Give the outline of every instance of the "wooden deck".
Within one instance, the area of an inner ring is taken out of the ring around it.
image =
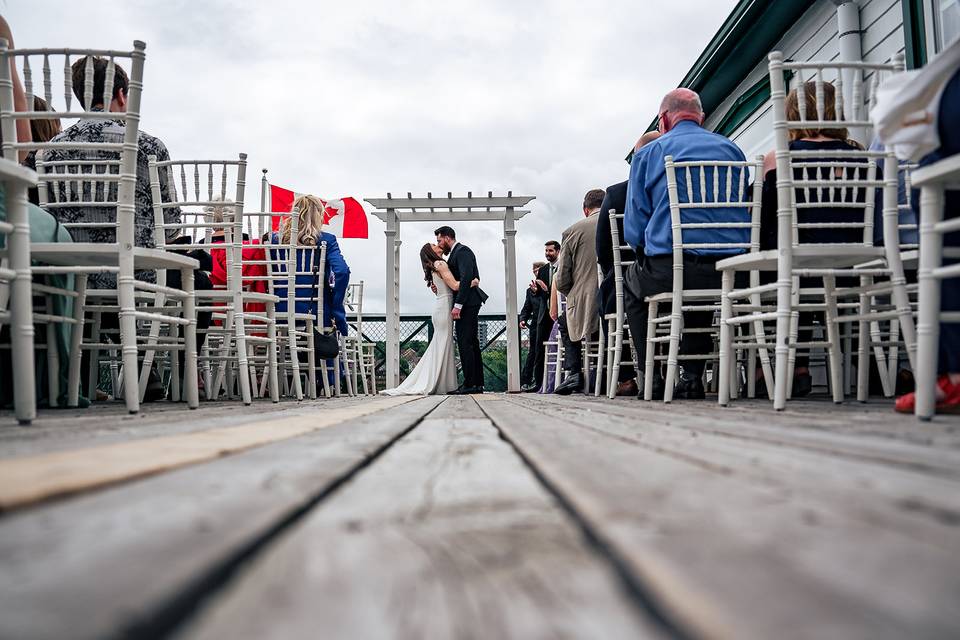
[[[0,416],[0,638],[785,638],[956,638],[960,625],[960,418],[943,418],[926,425],[893,413],[889,403],[833,405],[824,400],[792,402],[786,412],[774,413],[767,402],[743,401],[721,410],[711,401],[664,404],[577,397],[487,395],[470,397],[332,399],[305,403],[207,404],[192,412],[169,405],[147,406],[144,416],[126,416],[119,407],[44,413],[32,428],[15,427],[11,416]]]

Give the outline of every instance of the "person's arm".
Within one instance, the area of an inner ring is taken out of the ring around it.
[[[558,293],[555,279],[551,287],[549,302],[549,311],[550,317],[554,322],[559,318],[559,310]]]
[[[453,275],[448,265],[442,260],[438,260],[434,263],[434,267],[445,284],[453,291],[459,291],[461,284]]]
[[[573,287],[575,275],[574,270],[576,262],[578,246],[582,239],[582,234],[578,233],[564,233],[561,248],[557,271],[553,280],[553,284],[560,293],[567,295]]]
[[[464,246],[458,253],[457,257],[460,273],[459,286],[454,301],[454,307],[457,311],[462,307],[466,298],[466,292],[470,289],[470,285],[473,280],[478,277],[475,257],[471,249]]]
[[[653,142],[634,155],[630,168],[624,217],[624,241],[640,254],[645,243],[644,237],[646,228],[652,215],[652,201],[646,184],[647,180],[648,168],[657,163],[662,167],[663,163],[662,151],[658,142]]]
[[[533,313],[533,298],[531,294],[532,292],[528,289],[525,296],[525,301],[519,313],[520,324],[521,328],[526,328],[527,323],[530,321]]]
[[[14,111],[23,112],[32,110],[32,105],[27,105],[25,92],[20,80],[14,57],[10,57],[10,72],[13,84]],[[29,119],[16,119],[17,142],[32,142],[32,133]],[[14,49],[15,45],[10,27],[4,17],[0,16],[0,37],[7,40],[8,49]],[[29,152],[21,149],[18,153],[18,162],[24,162]]]

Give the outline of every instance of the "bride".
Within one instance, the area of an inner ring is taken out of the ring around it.
[[[459,288],[459,284],[442,258],[443,250],[438,244],[427,243],[422,247],[419,256],[424,272],[424,278],[428,287],[435,287],[437,300],[432,315],[434,333],[432,339],[420,360],[404,381],[398,387],[381,391],[387,395],[442,395],[456,389],[458,385],[454,351],[454,345],[451,312],[453,295]],[[480,280],[474,279],[471,283],[472,288],[478,286]]]

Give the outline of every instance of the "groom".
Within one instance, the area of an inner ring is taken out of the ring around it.
[[[437,243],[448,257],[447,262],[451,272],[460,285],[459,291],[455,294],[451,316],[455,322],[455,332],[464,378],[463,388],[457,393],[465,394],[482,393],[484,385],[483,367],[479,339],[478,315],[481,307],[489,297],[478,287],[471,287],[472,280],[480,277],[475,256],[470,248],[457,242],[454,229],[448,226],[443,226],[435,230]]]

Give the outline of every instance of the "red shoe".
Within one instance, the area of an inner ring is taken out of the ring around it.
[[[938,378],[937,386],[942,393],[942,397],[938,399],[935,408],[935,412],[939,414],[955,414],[960,413],[960,384],[955,384],[951,382],[949,376],[943,375]],[[900,413],[914,413],[916,400],[915,391],[896,399],[895,410]]]

